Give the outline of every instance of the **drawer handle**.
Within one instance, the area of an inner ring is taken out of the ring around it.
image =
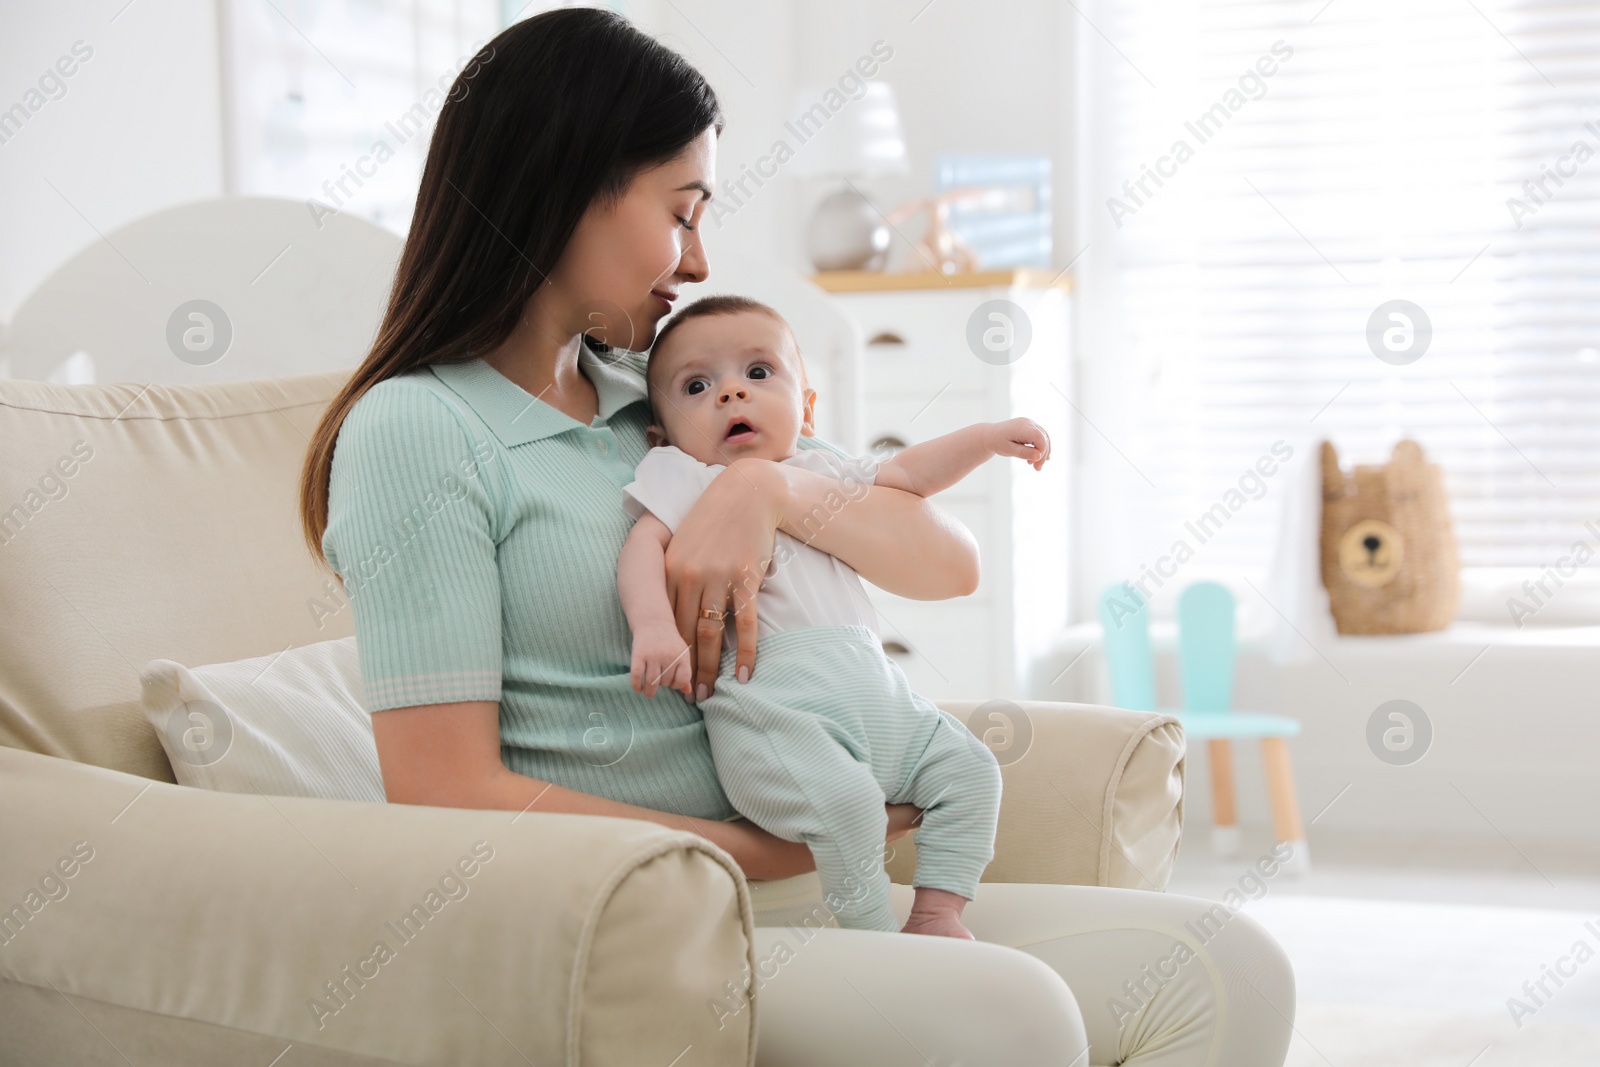
[[[890,655],[909,655],[910,651],[907,646],[900,642],[892,639],[882,641],[883,650]]]
[[[897,436],[887,435],[876,439],[871,443],[870,452],[875,456],[881,455],[887,450],[893,453],[908,447],[907,442]]]
[[[902,337],[892,331],[884,331],[875,335],[867,342],[868,346],[881,346],[894,345],[903,346],[907,343]]]

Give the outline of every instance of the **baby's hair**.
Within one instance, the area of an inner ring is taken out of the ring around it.
[[[783,325],[788,332],[797,356],[799,352],[798,342],[786,321],[776,310],[766,304],[748,297],[729,294],[720,294],[703,297],[691,303],[669,319],[657,334],[649,350],[651,368],[655,365],[655,356],[661,351],[666,340],[678,326],[692,319],[710,315],[726,315],[747,312],[759,312],[770,316]],[[806,380],[803,359],[800,364],[802,381]]]

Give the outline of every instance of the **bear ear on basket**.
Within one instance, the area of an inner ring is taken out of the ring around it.
[[[1332,442],[1326,439],[1321,441],[1319,446],[1322,476],[1322,495],[1325,500],[1336,499],[1345,495],[1344,475],[1339,465],[1338,454]]]
[[[1391,505],[1396,508],[1433,506],[1430,498],[1437,492],[1442,497],[1442,485],[1439,481],[1437,471],[1428,463],[1420,445],[1412,439],[1401,439],[1393,448],[1390,461],[1384,468],[1385,484]]]
[[[1414,440],[1407,438],[1397,442],[1392,451],[1390,465],[1391,472],[1396,466],[1420,468],[1426,465],[1426,460],[1421,446]]]

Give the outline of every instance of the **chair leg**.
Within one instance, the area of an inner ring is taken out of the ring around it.
[[[1239,854],[1241,842],[1236,809],[1231,744],[1227,739],[1209,739],[1208,752],[1212,794],[1213,814],[1212,842],[1214,855],[1220,858],[1235,858]]]
[[[1301,875],[1309,871],[1309,853],[1301,820],[1287,741],[1284,737],[1268,737],[1261,740],[1264,769],[1271,811],[1275,841],[1289,845],[1294,853],[1280,865],[1286,874]]]

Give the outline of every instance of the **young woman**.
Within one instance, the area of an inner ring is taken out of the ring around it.
[[[439,115],[389,306],[372,351],[328,409],[308,452],[300,503],[308,545],[336,569],[351,596],[363,679],[390,802],[635,817],[702,835],[729,853],[751,881],[815,878],[810,850],[737,818],[718,782],[698,709],[669,693],[646,699],[630,686],[630,632],[616,592],[616,556],[631,526],[619,496],[647,448],[643,357],[680,286],[709,277],[699,227],[715,185],[715,147],[724,124],[712,89],[682,58],[609,11],[566,7],[504,30],[464,69]],[[1213,910],[1198,898],[1093,887],[986,883],[962,917],[978,941],[826,928],[761,991],[760,1061],[886,1065],[979,1048],[984,1064],[1280,1067],[1293,1029],[1293,974],[1280,948],[1252,918],[1236,914],[1201,946],[1185,928]],[[725,614],[733,612],[740,667],[755,668],[758,601],[752,589],[778,529],[803,537],[887,590],[927,600],[969,592],[977,578],[973,538],[919,496],[874,486],[816,531],[804,524],[835,483],[800,466],[741,459],[715,478],[677,529],[666,557],[669,592],[699,688],[716,685]],[[951,999],[913,1034],[885,1027],[879,1007],[936,972]],[[890,804],[888,842],[910,831],[917,808]],[[788,930],[757,915],[758,959]],[[912,887],[895,885],[897,906],[908,910]],[[892,952],[861,938],[898,937]],[[825,1002],[828,1026],[806,1013]],[[1177,942],[1194,948],[1170,967]],[[1118,1005],[1145,1004],[1133,1020]]]

